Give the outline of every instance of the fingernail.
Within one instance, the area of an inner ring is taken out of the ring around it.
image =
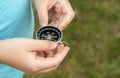
[[[55,42],[51,42],[51,46],[52,48],[56,48],[57,47],[57,43]]]

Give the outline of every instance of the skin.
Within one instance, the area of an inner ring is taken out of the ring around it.
[[[0,63],[6,64],[16,68],[30,74],[35,74],[44,73],[48,72],[57,68],[63,60],[67,54],[69,50],[69,47],[62,45],[64,44],[60,44],[58,45],[57,43],[43,40],[37,40],[21,38],[14,38],[16,39],[1,40],[0,43]],[[61,30],[62,30],[71,22],[74,17],[74,12],[68,0],[34,0],[35,5],[37,10],[40,23],[41,26],[52,25],[57,27]],[[49,18],[51,21],[52,22],[48,22]],[[55,50],[55,54],[54,55],[53,50]]]
[[[35,74],[48,72],[57,68],[62,61],[65,57],[67,54],[69,50],[69,47],[64,47],[63,45],[59,45],[53,42],[51,42],[43,40],[24,39],[22,38],[15,38],[17,39],[12,39],[0,41],[0,63],[6,64],[16,68],[30,74]],[[45,56],[45,57],[38,54],[42,51],[43,52],[54,50],[55,48],[56,50],[56,51],[54,55],[52,56],[48,56],[50,55]]]
[[[35,5],[38,13],[40,24],[42,26],[50,25],[58,27],[61,31],[62,30],[71,22],[75,15],[75,14],[68,0],[34,0]],[[48,23],[49,18],[51,20],[52,21]]]

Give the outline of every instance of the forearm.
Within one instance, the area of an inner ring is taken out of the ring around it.
[[[1,40],[0,43],[0,63],[10,63],[12,59],[11,56],[12,58],[12,54],[15,54],[18,49],[15,47],[18,46],[14,44],[17,42],[14,42],[14,39],[8,39],[6,40]],[[15,56],[16,58],[16,55]]]
[[[5,43],[4,40],[0,40],[0,63],[2,63],[3,56],[5,53],[5,45],[4,47]]]
[[[0,40],[0,63],[3,63],[8,62],[9,57],[11,54],[12,53],[10,53],[13,46],[12,44],[11,46],[11,42],[8,40]],[[7,57],[8,59],[6,59]]]

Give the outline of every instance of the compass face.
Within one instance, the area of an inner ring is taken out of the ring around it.
[[[60,41],[62,37],[62,33],[58,28],[51,26],[47,26],[40,28],[37,32],[37,38],[41,40],[46,40],[50,41],[59,42]]]

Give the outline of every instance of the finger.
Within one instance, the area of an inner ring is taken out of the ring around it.
[[[71,22],[74,17],[74,14],[72,12],[68,12],[62,17],[60,18],[62,19],[59,23],[58,27],[61,31],[62,30]]]
[[[61,15],[60,16],[57,20],[56,17],[53,17],[54,21],[53,19],[49,25],[58,27],[63,19],[63,17],[65,16]],[[60,28],[59,27],[59,29],[60,29]]]
[[[36,5],[39,18],[40,24],[42,26],[44,26],[48,24],[48,13],[47,4],[47,0],[37,0]],[[38,4],[41,3],[41,5]]]
[[[59,3],[56,3],[55,6],[55,11],[56,13],[55,16],[57,20],[60,16],[62,12],[62,8]]]
[[[59,24],[58,28],[62,30],[71,22],[75,15],[73,10],[69,2],[70,1],[64,0],[67,2],[63,4],[65,5],[62,7],[62,11],[63,17],[61,18],[62,20]]]
[[[49,10],[56,4],[56,0],[49,0],[48,5],[48,10]]]
[[[49,25],[52,25],[57,27],[58,26],[60,22],[59,23],[59,18],[60,18],[62,13],[61,12],[62,8],[59,3],[57,3],[53,6],[55,6],[54,10],[54,14],[52,10],[52,12],[50,12],[50,19],[52,20]]]
[[[56,17],[54,21],[53,19],[49,25],[58,27],[63,19],[63,17],[65,16],[61,15],[60,16],[57,20]],[[60,28],[59,27],[59,29],[60,29]]]
[[[57,66],[62,62],[63,59],[65,58],[66,55],[66,56],[69,50],[69,47],[61,47],[61,46],[58,46],[58,48],[57,48],[57,53],[53,57],[48,57],[46,59],[40,61],[40,66],[42,66],[43,70],[44,68],[50,68],[50,67]],[[42,65],[41,65],[42,64]],[[41,68],[41,67],[40,67]]]
[[[53,57],[54,53],[51,51],[47,51],[46,53],[45,51],[46,57]]]
[[[51,51],[43,51],[41,52],[37,52],[39,53],[39,57],[51,57],[55,54]]]
[[[53,42],[45,40],[30,40],[27,45],[26,45],[28,50],[33,51],[39,51],[37,52],[42,51],[49,51],[55,49],[57,47],[57,43],[55,42]]]
[[[49,11],[48,15],[49,15],[50,20],[56,20],[55,15],[55,7],[52,7]]]
[[[60,23],[59,20],[53,20],[55,21],[51,20],[53,21],[48,25],[58,27],[59,23]]]
[[[37,72],[38,74],[42,73],[46,73],[51,71],[57,69],[57,65],[56,67],[52,67],[47,69],[41,70]]]
[[[64,45],[60,45],[57,47],[57,51],[55,55],[54,56],[54,57],[53,61],[55,58],[56,63],[59,64],[61,63],[66,56],[70,48],[68,46],[64,47]]]
[[[34,74],[46,73],[53,70],[57,69],[58,66],[53,66],[53,67],[41,69],[39,71],[38,69],[32,74],[36,73]]]
[[[38,52],[37,51],[36,56],[41,57],[45,57],[45,53],[43,51],[41,52],[42,51]]]

